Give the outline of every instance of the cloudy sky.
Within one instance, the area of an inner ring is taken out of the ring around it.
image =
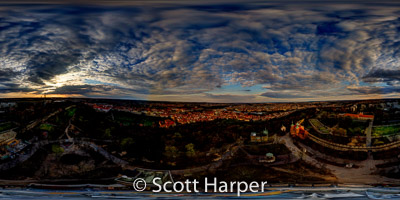
[[[0,1],[0,97],[39,97],[43,95],[58,97],[80,97],[152,100],[212,102],[276,102],[384,98],[400,97],[400,3],[387,1],[342,3],[323,1],[311,1],[304,3],[285,1],[236,1],[230,3],[223,1],[103,1],[99,3],[69,4],[59,2],[11,3]]]

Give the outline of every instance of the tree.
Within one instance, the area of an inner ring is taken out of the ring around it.
[[[341,126],[340,124],[340,126],[344,128],[348,128],[352,127],[352,125],[353,121],[351,117],[347,116],[343,119]]]
[[[378,139],[375,139],[373,143],[374,146],[380,145],[384,144],[384,142]]]
[[[345,136],[347,135],[347,130],[346,130],[342,128],[337,128],[333,129],[333,131],[334,135]]]
[[[53,143],[52,148],[53,153],[56,153],[58,155],[63,153],[64,151],[64,149],[58,145],[54,144]]]
[[[154,124],[150,121],[148,121],[146,120],[143,124],[145,127],[150,126],[152,126]]]
[[[125,138],[120,142],[122,143],[120,143],[122,151],[123,150],[125,150],[130,149],[128,148],[134,144],[134,139],[130,137],[126,138]]]
[[[176,158],[179,154],[179,153],[178,149],[174,146],[170,145],[166,145],[168,146],[165,146],[165,150],[164,155],[171,158],[172,156],[172,158]]]
[[[196,152],[195,153],[194,144],[192,143],[190,143],[185,146],[185,147],[187,151],[186,150],[186,155],[189,157],[194,157]]]
[[[109,138],[111,138],[111,130],[112,129],[108,128],[105,130],[104,137]]]
[[[173,138],[182,138],[182,136],[179,132],[175,132],[173,136]]]

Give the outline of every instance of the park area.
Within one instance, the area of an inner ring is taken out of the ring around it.
[[[75,112],[76,112],[76,108],[74,107],[72,108],[70,108],[66,110],[67,116],[70,117],[74,116]]]
[[[390,126],[381,126],[373,127],[372,134],[372,136],[385,136],[394,135],[400,133],[400,124],[396,125]]]
[[[40,130],[49,131],[50,132],[54,130],[54,125],[46,123],[44,123],[40,125],[39,128]]]

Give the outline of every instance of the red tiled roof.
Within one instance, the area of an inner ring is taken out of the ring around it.
[[[361,118],[359,117],[366,118],[371,118],[371,119],[375,117],[372,115],[357,114],[345,113],[344,116],[348,116],[354,118]]]

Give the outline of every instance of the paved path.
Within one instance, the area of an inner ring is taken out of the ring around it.
[[[375,165],[383,163],[383,160],[373,160],[371,156],[367,160],[363,161],[351,161],[352,163],[356,163],[360,168],[349,168],[341,167],[325,163],[325,167],[329,169],[338,179],[339,182],[349,184],[365,184],[388,183],[399,183],[399,179],[393,179],[377,175],[373,175],[376,169]],[[299,144],[299,146],[303,149],[299,149],[293,142],[292,138],[287,134],[280,138],[290,151],[291,150],[296,155],[302,158],[306,162],[311,164],[315,166],[321,166],[321,162],[314,157],[320,157],[324,158],[326,155],[314,150],[309,147],[305,145]],[[303,148],[307,151],[312,153],[314,156],[310,156],[304,153]],[[337,159],[333,158],[332,159],[334,163]]]
[[[231,144],[226,151],[222,154],[220,159],[219,160],[203,166],[186,169],[178,170],[170,170],[171,174],[176,175],[181,175],[206,171],[211,171],[215,170],[221,166],[225,160],[231,159],[241,147],[241,143],[238,144],[236,143],[232,144]]]
[[[247,158],[251,161],[252,164],[257,165],[262,165],[266,167],[280,165],[286,164],[293,163],[299,160],[299,158],[291,153],[282,155],[277,155],[276,158],[277,161],[276,161],[272,163],[260,163],[259,161],[259,157],[260,159],[261,155],[253,155],[247,152],[244,148],[240,146],[239,148],[242,152],[246,154]]]
[[[69,140],[73,139],[68,133],[70,128],[72,124],[73,123],[71,123],[75,116],[75,113],[69,120],[68,125],[65,130],[63,135],[62,135],[57,139],[61,139],[65,134]]]

